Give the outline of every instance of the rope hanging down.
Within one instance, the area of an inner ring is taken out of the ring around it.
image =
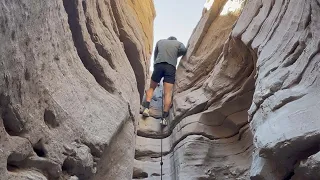
[[[161,136],[161,153],[160,151],[161,159],[160,163],[161,171],[161,175],[160,173],[161,179],[162,180],[163,172],[162,173],[163,169],[163,159],[162,155],[163,157],[162,148],[162,142],[163,138]],[[161,104],[162,108],[162,121],[164,117],[163,116],[164,108],[163,110],[164,106],[163,108],[164,102],[163,104],[164,100],[163,96],[164,98],[163,92],[164,94],[164,92],[162,88],[162,106]],[[161,135],[163,135],[163,130],[161,126]]]

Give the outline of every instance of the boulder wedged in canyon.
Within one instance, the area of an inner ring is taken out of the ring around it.
[[[136,118],[149,70],[149,61],[153,38],[153,19],[155,14],[152,0],[134,1],[121,1],[101,0],[93,1],[71,0],[33,1],[20,1],[14,0],[0,2],[0,144],[0,179],[22,180],[27,179],[131,179],[132,174],[134,151]]]
[[[156,123],[148,123],[153,120],[142,121],[137,129],[141,137],[137,137],[135,166],[149,178],[153,178],[160,173],[160,138],[163,138],[164,166],[164,179],[263,179],[267,180],[298,179],[319,179],[320,124],[319,117],[320,108],[319,103],[320,26],[320,2],[316,0],[301,1],[297,0],[247,0],[243,8],[239,2],[239,9],[233,12],[223,13],[228,4],[234,2],[226,0],[216,0],[208,11],[204,11],[202,17],[189,41],[187,55],[181,60],[177,70],[173,107],[171,114],[170,126],[161,132]]]

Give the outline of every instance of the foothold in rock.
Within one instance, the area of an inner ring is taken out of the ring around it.
[[[16,35],[15,31],[12,31],[11,34],[11,39],[14,41],[16,39]]]
[[[14,164],[13,164],[10,162],[8,162],[7,165],[7,169],[9,172],[13,172],[18,170],[20,168]]]
[[[31,41],[30,37],[26,37],[25,41],[25,45],[28,46],[29,46],[29,45]]]
[[[22,161],[17,162],[13,165],[15,165],[21,169],[26,170],[32,169],[40,172],[46,174],[47,178],[50,179],[56,179],[60,177],[62,172],[60,164],[50,159],[36,156],[30,156]]]
[[[12,161],[11,154],[8,158],[7,163],[7,170],[12,172],[17,170],[18,169],[20,168],[15,164],[15,161]]]
[[[59,61],[60,59],[58,55],[57,54],[54,58],[55,61]]]
[[[29,81],[30,79],[30,74],[28,70],[29,69],[26,69],[24,75],[26,81]]]
[[[2,117],[4,126],[7,133],[12,136],[16,136],[19,135],[22,131],[24,127],[24,124],[18,112],[15,108],[10,105],[7,108],[6,107],[2,113]]]
[[[2,107],[7,106],[10,102],[10,97],[6,95],[1,93],[0,96],[0,107]]]
[[[148,173],[145,172],[141,169],[134,167],[133,174],[133,179],[141,179],[148,178]]]
[[[151,173],[151,177],[158,176],[159,176],[161,175],[157,173],[153,173],[152,175]]]
[[[5,80],[6,87],[10,86],[9,85],[9,79],[8,75],[5,74],[4,76]]]
[[[55,114],[54,115],[53,111],[46,109],[44,113],[44,120],[47,125],[52,128],[58,127],[59,125],[59,123],[57,122]]]
[[[20,153],[16,152],[11,153],[7,159],[7,170],[12,172],[17,170],[21,168],[21,165],[23,161],[27,158],[27,154]]]
[[[97,171],[94,167],[93,157],[90,152],[90,149],[86,146],[82,144],[80,144],[73,142],[70,146],[70,147],[65,146],[65,149],[73,153],[70,153],[72,154],[68,156],[63,163],[62,167],[62,171],[64,171],[68,173],[69,174],[75,175],[79,177],[79,179],[88,179]]]
[[[38,143],[33,146],[33,148],[36,154],[40,157],[46,157],[47,152],[45,148],[42,140],[41,139]]]

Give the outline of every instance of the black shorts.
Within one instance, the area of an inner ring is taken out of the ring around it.
[[[151,78],[154,82],[159,83],[162,77],[164,77],[164,82],[168,83],[173,84],[175,83],[175,79],[176,69],[173,65],[163,62],[164,63],[159,63],[154,65],[154,70]]]

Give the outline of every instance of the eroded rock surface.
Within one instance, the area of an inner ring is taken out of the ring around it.
[[[182,59],[177,71],[177,81],[175,91],[173,108],[170,115],[171,122],[169,127],[162,129],[159,125],[160,120],[151,118],[139,120],[138,133],[136,144],[136,159],[135,166],[148,174],[149,179],[161,179],[153,174],[160,175],[160,150],[161,138],[163,138],[163,151],[164,157],[163,179],[248,179],[250,175],[251,154],[253,149],[251,132],[249,128],[247,111],[251,105],[254,88],[253,71],[254,64],[253,59],[248,48],[244,45],[231,54],[226,55],[223,70],[222,65],[216,66],[218,58],[222,58],[225,47],[233,26],[240,14],[240,10],[226,15],[220,15],[227,1],[215,1],[212,8],[204,13],[189,42],[187,55]],[[215,94],[206,93],[202,86],[209,87],[211,85],[220,92]],[[152,103],[154,109],[161,110],[161,104]],[[159,100],[159,89],[155,94],[153,99]],[[229,63],[226,59],[230,57],[234,57]],[[245,73],[245,77],[239,76],[240,72]],[[216,82],[209,84],[210,78]],[[237,54],[242,51],[246,54]],[[235,78],[238,83],[234,84]],[[214,73],[216,77],[211,77]]]
[[[261,171],[253,171],[251,175],[265,176],[262,174],[271,174],[273,177],[268,178],[278,179],[289,178],[294,174],[294,166],[302,160],[319,151],[319,144],[320,122],[318,117],[319,107],[319,85],[320,39],[319,23],[320,3],[316,0],[301,1],[292,0],[288,1],[252,1],[256,8],[247,5],[232,33],[232,37],[238,37],[257,54],[256,68],[257,72],[253,102],[249,111],[249,118],[251,129],[254,134],[254,143],[257,150],[253,163],[253,169],[256,163],[263,167]]]
[[[257,179],[273,180],[294,179],[319,179],[319,147],[320,141],[319,100],[320,24],[320,2],[316,0],[301,1],[297,0],[247,0],[240,16],[239,10],[232,13],[221,14],[231,0],[215,0],[211,9],[204,11],[202,17],[189,41],[187,54],[181,61],[177,71],[177,78],[170,124],[168,128],[161,130],[152,119],[141,120],[138,130],[141,137],[137,137],[135,166],[148,174],[148,178],[160,178],[152,175],[160,173],[160,138],[163,138],[164,166],[164,179]]]
[[[79,0],[25,1],[1,1],[0,6],[0,147],[0,179],[6,180],[43,179],[120,179],[131,179],[132,175],[136,117],[139,111],[139,105],[148,76],[150,52],[152,45],[152,35],[154,12],[153,2],[149,0],[136,1],[112,0],[83,1]]]
[[[157,89],[152,104],[152,117],[145,119],[138,115],[140,103],[148,77],[149,61],[152,44],[152,23],[155,14],[152,1],[148,0],[96,0],[8,1],[4,0],[0,4],[0,179],[44,179],[91,179],[95,180],[114,179],[160,179],[161,139],[163,144],[163,179],[208,179],[259,179],[271,180],[294,179],[319,179],[320,123],[319,119],[320,105],[319,91],[320,33],[320,0],[248,0],[242,9],[242,1],[226,0],[215,0],[211,9],[203,11],[203,15],[188,43],[188,52],[179,65],[173,105],[170,115],[170,125],[162,130],[159,124],[162,96],[161,84]],[[241,6],[228,13],[228,4],[237,2]]]

